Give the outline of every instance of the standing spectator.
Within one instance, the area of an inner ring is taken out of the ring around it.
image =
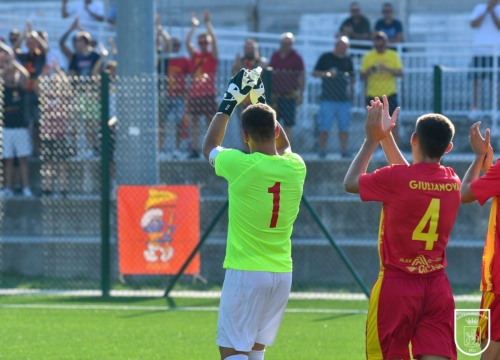
[[[44,39],[39,36],[38,33],[32,30],[31,21],[27,21],[23,36],[19,37],[14,46],[14,50],[17,54],[17,58],[30,75],[27,88],[25,89],[24,100],[24,107],[26,119],[28,123],[35,156],[39,156],[40,140],[39,122],[40,118],[38,97],[34,89],[37,79],[41,74],[46,62],[46,55],[48,50],[48,46]],[[27,52],[20,52],[20,46],[25,39],[26,41]]]
[[[116,1],[112,1],[107,16],[107,22],[113,25],[116,25],[117,19],[117,1],[115,0]]]
[[[3,55],[2,61],[3,65],[2,73],[3,85],[3,125],[2,136],[3,152],[2,154],[5,161],[5,183],[2,192],[2,197],[9,197],[13,195],[12,186],[14,156],[18,158],[20,165],[23,190],[23,195],[29,197],[33,196],[29,186],[29,179],[27,158],[32,152],[32,146],[27,123],[23,106],[25,92],[29,83],[30,75],[26,69],[14,59],[14,53],[10,50],[9,53]]]
[[[259,51],[258,45],[256,41],[252,39],[248,39],[244,41],[243,53],[243,57],[241,57],[240,53],[237,53],[235,60],[233,64],[231,73],[234,77],[241,68],[250,69],[254,69],[258,67],[264,68],[267,66],[267,62],[266,58],[260,56]],[[240,120],[242,111],[246,109],[251,103],[250,99],[246,98],[236,109],[237,115]],[[243,144],[243,149],[247,152],[245,140],[243,136],[241,137]],[[241,124],[241,120],[239,123]]]
[[[376,32],[380,31],[385,33],[387,35],[389,43],[398,43],[403,42],[403,28],[402,23],[398,20],[393,18],[394,12],[394,8],[392,4],[387,2],[383,4],[382,9],[382,14],[383,18],[378,20],[375,26],[375,30]]]
[[[359,3],[357,2],[351,2],[350,5],[350,12],[351,16],[344,21],[341,25],[337,36],[346,36],[352,40],[369,40],[371,37],[370,22],[366,17],[362,15]]]
[[[258,45],[256,41],[252,39],[247,39],[244,43],[243,52],[244,50],[243,57],[241,57],[240,53],[237,53],[235,60],[232,67],[232,72],[233,77],[241,68],[254,69],[258,67],[265,68],[267,62],[265,58],[260,56],[259,51]]]
[[[313,72],[313,77],[318,77],[322,79],[322,90],[320,108],[317,119],[318,121],[318,132],[319,154],[320,158],[325,158],[326,154],[328,135],[334,118],[337,117],[339,132],[339,137],[342,157],[349,157],[350,155],[347,151],[349,129],[351,120],[351,103],[353,98],[354,80],[354,69],[352,61],[346,54],[349,48],[349,41],[347,37],[341,37],[336,41],[334,50],[326,53],[322,54],[317,63]]]
[[[72,25],[59,41],[60,46],[63,52],[69,60],[69,76],[85,77],[85,80],[79,79],[77,82],[76,92],[81,121],[85,123],[85,135],[87,144],[87,148],[80,155],[85,158],[89,158],[97,155],[99,146],[98,139],[100,112],[97,87],[94,84],[91,77],[93,69],[100,56],[91,45],[92,41],[91,35],[87,32],[83,31],[79,31],[73,39],[73,43],[75,50],[74,54],[65,44],[67,38],[72,31],[76,29],[81,30],[78,19],[75,20]],[[76,149],[76,141],[75,134],[73,131],[73,145]]]
[[[470,19],[470,24],[474,31],[474,46],[473,50],[475,54],[473,61],[473,66],[475,69],[488,68],[492,68],[494,60],[492,54],[494,46],[500,45],[500,9],[499,0],[490,0],[486,3],[477,4],[472,13]],[[488,78],[492,84],[492,74],[488,70],[484,72],[474,72],[473,108],[469,116],[472,119],[477,119],[481,116],[478,111],[479,102],[479,88],[483,79]]]
[[[68,184],[67,159],[72,155],[73,151],[69,146],[67,142],[71,87],[71,85],[66,75],[59,67],[57,60],[50,64],[46,64],[43,70],[42,75],[37,82],[37,90],[41,99],[42,109],[43,108],[41,129],[43,169],[43,183],[42,194],[46,196],[52,195],[53,191],[53,183],[57,177],[59,184],[60,192],[63,197],[66,197],[68,190]]]
[[[192,141],[190,158],[199,158],[200,154],[199,145],[200,117],[205,116],[206,125],[209,126],[213,115],[217,109],[215,83],[215,79],[218,63],[218,45],[214,30],[210,21],[210,14],[209,10],[205,10],[204,15],[204,20],[207,31],[198,35],[198,44],[200,51],[197,51],[191,41],[194,32],[199,23],[194,12],[191,15],[192,26],[186,38],[185,43],[192,61],[193,71],[193,75],[188,98],[188,111],[191,119]]]
[[[79,18],[83,22],[100,22],[104,21],[105,11],[104,5],[102,1],[84,0],[76,0],[68,5],[68,0],[62,0],[62,18],[67,18],[74,15]]]
[[[271,58],[270,65],[273,69],[271,99],[273,108],[276,112],[278,121],[283,121],[284,127],[287,136],[291,141],[292,135],[292,128],[295,124],[296,107],[302,103],[305,84],[304,65],[302,58],[293,48],[293,44],[296,42],[292,32],[282,33],[279,51],[274,52]]]
[[[382,32],[376,32],[374,39],[374,45],[375,49],[365,54],[361,67],[361,78],[366,81],[366,105],[369,106],[372,99],[376,97],[382,98],[383,95],[386,95],[389,101],[389,111],[391,115],[398,106],[397,95],[397,77],[403,77],[402,64],[400,58],[397,52],[387,48],[388,43],[388,39],[386,34]],[[392,132],[397,144],[399,144],[399,136],[398,125]]]
[[[158,19],[157,26],[157,31],[160,33],[164,43],[164,52],[168,53],[168,58],[166,58],[164,64],[166,84],[166,119],[160,121],[160,151],[163,150],[163,146],[165,139],[165,123],[170,115],[175,121],[175,148],[172,154],[174,158],[181,158],[183,155],[181,151],[181,143],[183,135],[183,129],[185,114],[185,104],[187,92],[187,81],[192,72],[192,65],[191,60],[181,54],[181,40],[177,37],[171,38],[167,31],[163,29]]]

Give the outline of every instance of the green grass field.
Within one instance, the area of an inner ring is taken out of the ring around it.
[[[178,310],[167,310],[168,304],[165,299],[115,298],[104,300],[100,298],[32,296],[2,296],[0,300],[0,359],[167,359],[171,360],[198,359],[219,359],[215,339],[218,299],[175,299]],[[364,337],[367,301],[290,300],[276,343],[266,351],[266,359],[364,359]],[[457,308],[477,308],[477,303],[457,303]],[[459,359],[475,359],[480,357],[459,356]]]

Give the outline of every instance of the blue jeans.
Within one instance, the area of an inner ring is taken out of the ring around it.
[[[339,130],[345,132],[349,130],[351,119],[351,104],[349,101],[341,102],[337,101],[321,100],[320,103],[320,108],[317,119],[319,131],[328,132],[331,128],[334,118],[337,117]]]

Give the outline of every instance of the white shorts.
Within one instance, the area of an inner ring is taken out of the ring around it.
[[[14,158],[16,156],[19,158],[30,156],[32,152],[32,146],[29,132],[28,128],[3,128],[2,132],[3,140],[3,149],[2,154],[3,158],[8,159]]]
[[[292,273],[280,273],[247,271],[228,269],[227,268],[220,301],[216,342],[218,346],[234,349],[240,351],[249,352],[256,342],[267,346],[273,345],[285,310],[291,289]]]

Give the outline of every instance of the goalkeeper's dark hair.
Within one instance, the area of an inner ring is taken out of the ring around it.
[[[242,129],[255,141],[260,143],[268,141],[275,137],[275,131],[277,123],[276,116],[276,112],[268,105],[259,103],[257,104],[248,106],[241,114]]]
[[[448,146],[452,141],[455,131],[453,123],[446,117],[440,114],[436,114],[432,113],[423,115],[417,119],[415,132],[417,133],[419,147],[422,152],[429,157],[435,159],[440,159],[444,154]]]

